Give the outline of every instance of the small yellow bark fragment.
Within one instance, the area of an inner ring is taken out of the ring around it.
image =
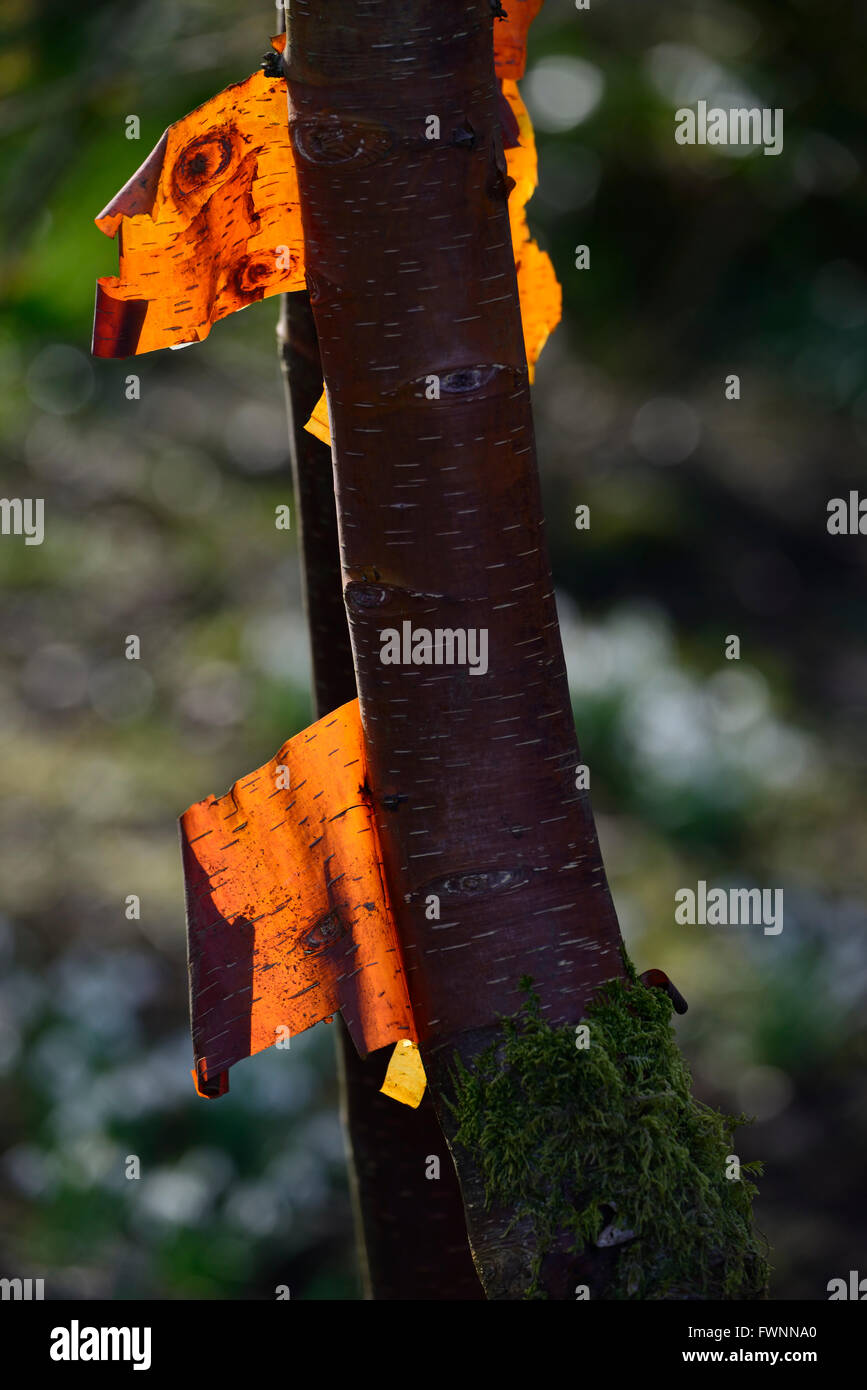
[[[421,1102],[426,1086],[426,1078],[419,1049],[411,1040],[406,1039],[396,1042],[387,1070],[381,1093],[412,1107],[417,1108]]]
[[[327,399],[324,389],[305,427],[305,429],[326,445],[331,446],[331,438]]]

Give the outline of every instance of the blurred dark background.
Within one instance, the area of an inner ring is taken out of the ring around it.
[[[863,539],[826,533],[827,500],[863,486],[867,415],[867,274],[864,267],[867,12],[840,0],[649,4],[548,0],[533,29],[525,95],[537,126],[541,180],[529,217],[564,286],[565,318],[540,359],[535,396],[540,459],[576,716],[614,896],[633,961],[667,970],[691,1005],[677,1028],[703,1099],[757,1117],[736,1150],[767,1163],[756,1215],[773,1248],[773,1298],[825,1299],[828,1279],[867,1269],[865,1002],[865,549]],[[45,498],[45,544],[3,538],[0,890],[0,1275],[45,1278],[48,1297],[269,1298],[285,1283],[295,1299],[358,1297],[331,1030],[324,1025],[235,1069],[230,1096],[209,1104],[192,1091],[177,814],[261,763],[312,717],[294,534],[274,529],[274,506],[292,500],[272,298],[217,325],[204,345],[115,364],[88,357],[95,278],[115,273],[117,249],[92,222],[173,120],[255,67],[275,26],[272,8],[225,0],[93,0],[85,6],[5,0],[0,18],[0,186],[3,250],[0,326],[0,432],[5,496]],[[673,110],[697,102],[784,108],[783,153],[677,146]],[[785,890],[785,930],[675,926],[673,893],[698,881]],[[591,530],[574,529],[577,504],[590,504]],[[740,375],[741,400],[725,400],[725,377]],[[741,637],[741,661],[724,659],[729,634]],[[590,270],[574,269],[576,245],[590,246]],[[141,660],[124,660],[129,634],[141,637]],[[129,372],[141,377],[141,400],[124,397]],[[125,1178],[126,1156],[140,1156],[141,1179]],[[140,117],[140,140],[125,138],[127,115]],[[129,894],[141,897],[140,920],[126,919]]]

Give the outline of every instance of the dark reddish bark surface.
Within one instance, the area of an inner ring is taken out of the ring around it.
[[[455,1050],[468,1057],[484,1044],[498,1013],[512,1013],[521,1005],[520,977],[532,976],[549,1024],[575,1023],[600,982],[622,973],[620,938],[586,793],[574,790],[578,752],[543,531],[529,392],[512,255],[489,0],[392,3],[296,0],[290,10],[290,128],[296,153],[310,288],[330,406],[343,580],[375,805],[425,1066],[440,1107]],[[408,620],[414,628],[487,630],[489,671],[472,676],[467,666],[383,665],[381,633]],[[517,1233],[507,1237],[508,1213],[486,1216],[471,1158],[457,1153],[475,1255],[492,1297],[514,1297],[521,1281],[510,1266],[527,1262]],[[440,139],[425,139],[426,117],[440,117]],[[440,399],[426,398],[429,376],[440,378]],[[439,921],[425,915],[431,894],[441,902]]]

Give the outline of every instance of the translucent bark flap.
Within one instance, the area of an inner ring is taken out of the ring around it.
[[[187,809],[180,822],[186,889],[192,1027],[197,1087],[202,1095],[217,1095],[227,1088],[222,1074],[235,1062],[299,1032],[340,1010],[361,1055],[402,1039],[416,1039],[397,937],[382,877],[378,838],[365,791],[365,766],[357,701],[350,702],[288,741],[271,761],[237,783],[225,796],[207,798]]]
[[[303,244],[295,167],[289,143],[285,84],[258,72],[224,90],[168,129],[150,156],[96,219],[98,228],[119,240],[119,275],[98,279],[92,351],[97,357],[124,357],[205,339],[214,321],[267,296],[304,287]],[[271,42],[278,51],[286,41],[282,35]]]

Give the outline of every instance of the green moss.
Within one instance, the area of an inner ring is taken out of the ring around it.
[[[544,1297],[538,1283],[543,1256],[565,1232],[575,1253],[594,1245],[606,1227],[630,1231],[638,1238],[621,1243],[610,1282],[592,1295],[615,1299],[744,1299],[765,1297],[768,1267],[751,1222],[751,1201],[757,1190],[747,1175],[762,1172],[760,1163],[742,1164],[740,1180],[725,1176],[734,1132],[747,1118],[722,1115],[691,1096],[691,1078],[671,1030],[671,1002],[663,991],[643,986],[628,965],[628,980],[608,982],[588,1009],[589,1046],[577,1048],[575,1028],[550,1028],[542,1019],[530,979],[521,981],[528,999],[515,1017],[501,1019],[502,1036],[467,1068],[458,1060],[453,1075],[456,1142],[468,1149],[480,1167],[487,1199],[514,1211],[514,1222],[528,1220],[534,1234],[535,1254],[527,1298]]]

